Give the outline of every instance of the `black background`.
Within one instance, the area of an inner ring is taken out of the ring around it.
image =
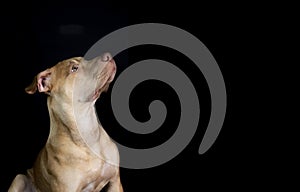
[[[190,1],[168,3],[164,5],[159,1],[141,1],[137,3],[123,3],[112,1],[55,1],[35,3],[27,1],[22,3],[10,2],[1,8],[7,12],[1,12],[1,43],[3,50],[1,60],[1,102],[1,159],[0,190],[5,192],[16,174],[23,173],[32,166],[37,154],[47,139],[49,128],[49,121],[45,94],[26,95],[24,88],[29,85],[36,74],[62,60],[75,56],[83,56],[90,47],[105,35],[117,29],[133,24],[149,22],[170,24],[186,30],[201,40],[214,56],[223,74],[227,91],[228,106],[224,125],[214,145],[203,155],[198,155],[198,149],[209,119],[210,97],[204,77],[189,59],[173,50],[157,46],[141,46],[129,49],[115,57],[118,68],[117,76],[129,65],[140,60],[152,58],[167,60],[180,67],[190,78],[197,90],[201,107],[200,123],[196,134],[188,146],[175,158],[163,165],[149,169],[136,170],[121,168],[121,178],[125,192],[144,191],[195,191],[216,189],[242,191],[246,189],[268,188],[281,185],[281,169],[273,166],[273,161],[276,157],[273,152],[274,147],[269,141],[261,145],[263,131],[259,131],[257,127],[265,127],[254,123],[264,118],[253,111],[262,110],[253,106],[253,101],[258,95],[252,92],[255,80],[262,74],[258,73],[263,68],[257,58],[265,53],[264,46],[270,39],[269,26],[273,26],[275,16],[270,13],[270,5],[252,4],[197,4]],[[123,129],[114,118],[110,104],[110,90],[103,95],[96,105],[100,120],[111,137],[123,144],[138,148],[147,148],[162,143],[172,136],[180,117],[179,101],[174,91],[166,84],[156,81],[148,81],[137,86],[131,96],[130,107],[135,118],[144,122],[150,117],[147,111],[149,102],[157,98],[164,101],[168,109],[168,116],[163,126],[158,131],[146,136],[136,135]],[[78,31],[67,26],[75,24],[83,27]]]

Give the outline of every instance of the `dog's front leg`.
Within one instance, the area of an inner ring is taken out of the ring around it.
[[[31,181],[30,181],[28,177],[22,174],[18,174],[14,179],[9,189],[8,188],[8,192],[36,192],[36,191],[33,186]]]
[[[121,183],[119,175],[118,175],[112,179],[109,183],[108,185],[107,192],[123,192],[123,188]]]

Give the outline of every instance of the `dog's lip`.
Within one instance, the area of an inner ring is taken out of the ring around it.
[[[102,87],[96,89],[94,92],[93,97],[92,95],[92,100],[95,100],[99,98],[101,91],[108,83],[109,85],[109,82],[107,81],[102,85],[104,86],[100,86]]]
[[[100,93],[100,89],[97,89],[94,93],[92,97],[92,100],[94,100],[98,98]]]
[[[114,60],[115,59],[111,59],[109,62],[109,65],[112,65],[112,68],[110,72],[110,76],[108,80],[110,82],[113,80],[116,73],[116,67],[117,69],[116,64]]]
[[[113,70],[115,71],[116,69],[116,64],[114,59],[113,58],[109,60],[108,65],[112,65]]]
[[[112,76],[113,78],[116,72],[116,65],[114,59],[112,59],[107,62],[107,66],[105,67],[111,67],[109,66],[110,64],[112,69],[109,70],[109,74],[110,72],[109,76],[110,76],[109,80]],[[101,73],[96,76],[97,79],[101,79],[102,75]]]
[[[109,70],[108,74],[109,74],[102,86],[97,88],[94,92],[93,97],[92,95],[92,100],[97,100],[95,99],[99,98],[102,88],[106,86],[107,84],[111,83],[114,78],[114,77],[116,73],[116,65],[114,60],[112,58],[108,63],[108,65],[112,65],[112,69]],[[97,79],[100,79],[101,78],[101,74],[97,76]]]
[[[95,100],[99,98],[100,94],[100,92],[101,88],[97,89],[94,91],[93,97],[92,95],[92,100]],[[104,86],[105,86],[105,85],[104,84]]]

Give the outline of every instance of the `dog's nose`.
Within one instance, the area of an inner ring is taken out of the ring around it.
[[[103,55],[102,53],[101,60],[101,61],[106,62],[110,61],[112,58],[111,54],[109,53],[104,53]]]

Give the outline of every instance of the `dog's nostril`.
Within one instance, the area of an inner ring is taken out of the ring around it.
[[[100,59],[104,62],[110,61],[112,57],[109,53],[105,53],[102,55],[102,59]]]

